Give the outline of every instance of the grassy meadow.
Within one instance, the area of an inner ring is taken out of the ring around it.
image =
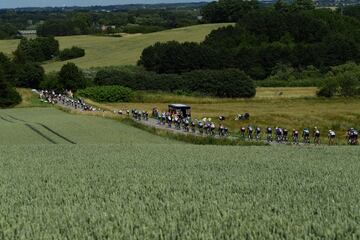
[[[119,144],[35,145],[24,145],[0,146],[0,168],[1,198],[0,235],[2,239],[203,239],[355,239],[360,238],[360,181],[358,177],[360,148],[343,147],[238,147],[155,144],[149,140],[146,144],[141,138],[136,144],[126,143]],[[103,137],[98,132],[99,143]],[[121,138],[132,138],[123,134]]]
[[[157,42],[163,42],[175,40],[182,42],[187,41],[201,42],[211,31],[229,24],[205,24],[203,25],[199,25],[147,34],[142,34],[128,35],[121,38],[98,36],[78,36],[56,37],[59,41],[61,49],[77,46],[85,49],[86,53],[85,57],[69,60],[84,69],[95,67],[100,67],[116,65],[135,65],[139,59],[143,49]],[[0,40],[0,51],[10,55],[16,48],[18,44],[18,40]],[[46,71],[58,71],[67,62],[59,62],[51,61],[43,65]]]
[[[21,144],[110,144],[133,143],[146,143],[150,141],[153,143],[171,143],[171,141],[117,122],[116,121],[94,116],[78,115],[67,114],[54,108],[34,108],[20,108],[5,110],[0,110],[0,134],[1,132],[0,144],[12,145]]]
[[[360,181],[358,177],[360,148],[344,146],[254,146],[250,147],[185,144],[157,136],[119,122],[101,117],[78,114],[69,114],[52,107],[23,107],[35,101],[29,90],[19,90],[25,98],[22,107],[0,111],[0,183],[2,203],[0,207],[0,239],[207,239],[355,239],[360,237]],[[280,97],[265,98],[260,96],[251,100],[233,100],[228,102],[193,104],[195,114],[217,114],[221,111],[232,113],[232,108],[243,109],[253,108],[254,119],[259,119],[263,111],[280,120],[284,119],[275,114],[279,110],[283,115],[297,112],[306,114],[306,108],[320,118],[320,112],[343,111],[349,113],[356,104],[356,100],[321,100],[313,98],[282,97],[293,90],[284,88]],[[270,93],[268,88],[263,95],[280,95],[276,92]],[[307,117],[303,115],[302,120],[307,121]],[[153,106],[148,103],[141,106]]]

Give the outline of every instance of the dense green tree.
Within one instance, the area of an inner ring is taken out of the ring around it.
[[[196,69],[200,69],[213,68],[216,60],[216,53],[212,49],[205,46],[194,43],[187,42],[183,43],[179,43],[175,41],[164,43],[159,42],[149,47],[144,49],[140,59],[139,64],[144,66],[147,70],[154,71],[158,73],[178,73],[191,71]]]
[[[0,52],[0,67],[1,69],[2,67],[5,80],[9,83],[13,83],[14,85],[14,77],[16,73],[17,69],[16,65],[13,62],[9,57],[4,54],[5,53]]]
[[[168,43],[159,43],[144,50],[139,63],[148,70],[160,73],[181,73],[201,69],[211,69],[238,68],[255,79],[264,79],[269,76],[277,64],[286,64],[301,70],[309,66],[313,66],[327,72],[331,67],[351,61],[360,62],[359,44],[360,40],[360,22],[342,15],[337,12],[321,9],[314,9],[312,4],[306,0],[300,0],[293,3],[291,7],[285,6],[280,0],[275,7],[263,7],[259,8],[253,7],[248,11],[244,11],[239,22],[234,26],[225,27],[212,31],[201,44],[181,43],[174,42]],[[225,11],[227,16],[240,11],[247,4],[241,1],[221,0],[208,5],[208,10],[221,9]],[[287,8],[280,12],[280,8]]]
[[[337,95],[348,97],[356,96],[360,96],[360,66],[352,62],[344,64],[331,68],[331,70],[324,79],[323,84],[320,89],[318,95],[320,96],[331,97]]]
[[[181,74],[157,74],[145,71],[141,68],[137,67],[121,67],[119,68],[106,68],[97,72],[94,83],[97,85],[119,85],[128,87],[135,90],[154,90],[169,91],[173,92],[177,91],[190,92],[196,92],[201,94],[222,97],[253,97],[255,93],[255,87],[252,79],[240,70],[236,69],[210,70],[199,70]]]
[[[79,89],[85,88],[86,86],[86,82],[82,71],[73,63],[66,63],[61,69],[58,76],[59,80],[59,84],[61,85],[63,89],[68,90],[76,91]]]
[[[44,79],[44,74],[45,76],[44,70],[41,65],[34,63],[24,63],[26,64],[19,65],[17,66],[16,79],[16,85],[19,87],[38,89],[40,84]]]
[[[311,10],[315,9],[314,1],[312,0],[294,0],[292,4],[293,9],[296,11],[307,10]]]
[[[40,62],[52,59],[52,58],[58,54],[59,50],[59,43],[55,38],[51,37],[46,38],[26,39],[21,39],[21,40],[14,54],[14,62],[22,64],[28,62]]]
[[[202,14],[205,20],[205,21],[214,23],[215,22],[237,22],[241,19],[247,14],[253,10],[260,8],[258,1],[254,0],[247,1],[243,0],[220,0],[217,2],[213,2],[205,6],[202,10]]]
[[[2,68],[0,68],[0,108],[5,108],[13,106],[21,102],[21,97],[17,91],[11,86],[10,85],[5,79]]]

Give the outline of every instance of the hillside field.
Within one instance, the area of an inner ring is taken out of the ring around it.
[[[202,146],[183,144],[154,136],[115,121],[94,117],[68,114],[52,108],[20,108],[12,110],[0,110],[0,153],[0,180],[1,196],[0,235],[2,239],[204,239],[336,239],[352,239],[360,237],[360,181],[358,177],[360,147],[294,147],[288,146],[248,147]],[[41,134],[29,128],[27,124],[38,130]],[[49,142],[45,136],[56,143]]]
[[[1,132],[0,144],[12,145],[21,144],[110,144],[133,143],[146,143],[150,141],[153,143],[171,143],[170,139],[169,141],[134,128],[119,123],[115,121],[92,116],[78,116],[67,114],[59,110],[52,108],[46,108],[20,108],[8,110],[0,110],[0,134]]]
[[[229,24],[206,24],[182,28],[174,29],[148,34],[143,34],[129,35],[121,38],[97,36],[76,36],[58,37],[61,49],[77,46],[85,49],[86,53],[85,57],[69,60],[84,69],[95,67],[100,67],[116,65],[135,65],[139,59],[143,49],[157,42],[165,42],[174,40],[182,42],[187,41],[201,42],[211,31]],[[0,40],[0,51],[10,55],[17,47],[19,40]],[[66,62],[50,62],[43,65],[47,72],[60,70],[60,69]]]

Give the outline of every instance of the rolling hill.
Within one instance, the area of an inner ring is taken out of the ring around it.
[[[78,46],[84,48],[86,51],[86,56],[78,59],[70,60],[83,69],[94,67],[110,66],[115,65],[129,65],[136,64],[140,56],[143,49],[159,41],[163,42],[175,40],[182,42],[187,41],[191,41],[200,42],[213,30],[229,24],[205,24],[182,28],[174,29],[148,34],[142,34],[130,35],[121,38],[98,36],[76,36],[58,37],[61,49],[73,46]],[[9,54],[15,50],[19,40],[2,40],[0,43],[0,51]],[[65,62],[57,62],[54,61],[44,64],[44,67],[47,72],[59,70]]]

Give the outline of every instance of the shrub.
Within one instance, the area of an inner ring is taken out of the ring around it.
[[[333,76],[332,78],[328,78],[324,81],[323,85],[317,93],[318,96],[321,97],[327,97],[329,98],[334,96],[337,94],[339,85],[337,81]]]
[[[72,48],[68,48],[61,51],[60,50],[59,57],[61,61],[65,61],[71,59],[79,58],[85,56],[85,50],[81,48],[74,46]]]
[[[127,26],[122,27],[122,32],[129,33],[129,34],[144,33],[144,34],[149,33],[161,31],[165,30],[166,28],[159,26],[150,26],[146,25],[130,24],[125,25]]]
[[[333,96],[338,95],[346,97],[359,96],[360,94],[360,66],[352,62],[334,67],[332,67],[330,72],[327,75],[323,82],[323,84],[318,92],[318,96],[332,97]]]
[[[184,74],[182,77],[187,86],[185,88],[193,92],[197,92],[214,96],[220,97],[224,97],[235,98],[235,97],[246,98],[254,97],[256,93],[256,90],[252,79],[243,72],[237,69],[226,69],[222,70],[199,70]]]
[[[134,97],[134,92],[129,88],[124,87],[120,86],[98,86],[96,87],[90,87],[79,91],[78,94],[80,96],[91,99],[97,102],[130,102]]]

